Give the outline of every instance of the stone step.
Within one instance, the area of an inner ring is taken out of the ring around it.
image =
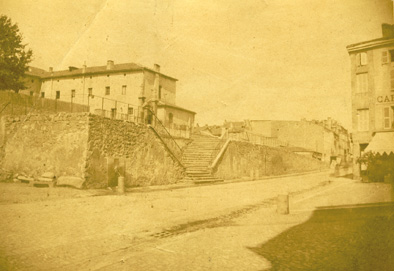
[[[211,176],[192,176],[190,175],[188,176],[195,180],[208,180],[215,179],[215,177]]]
[[[213,178],[215,179],[207,180],[194,180],[193,182],[196,184],[200,184],[213,183],[222,182],[225,180],[219,179]]]
[[[181,156],[186,157],[201,156],[212,156],[212,153],[185,153]]]
[[[193,161],[188,161],[182,160],[182,164],[183,163],[185,167],[189,167],[189,166],[193,167],[194,166],[198,167],[199,166],[203,167],[207,166],[206,167],[210,165],[211,164],[211,160],[201,161],[203,160]]]
[[[183,153],[182,157],[187,157],[202,156],[212,156],[212,153]]]
[[[215,148],[209,149],[197,148],[199,149],[188,149],[184,152],[187,153],[206,153],[210,152],[211,153],[215,150],[216,150]]]
[[[187,175],[188,174],[197,175],[211,175],[211,172],[208,170],[192,171],[190,171],[186,170]]]

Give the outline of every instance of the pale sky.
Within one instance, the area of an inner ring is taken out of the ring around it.
[[[21,0],[0,0],[0,13],[7,15],[18,24],[27,42],[34,53],[34,60],[30,65],[45,69],[51,66],[57,69],[65,69],[69,66],[82,66],[85,61],[88,66],[105,65],[108,58],[119,63],[135,62],[151,68],[155,62],[160,64],[162,72],[179,79],[177,86],[177,105],[196,111],[197,115],[196,122],[200,124],[222,124],[224,120],[265,119],[282,119],[289,120],[334,118],[350,129],[351,125],[350,62],[346,49],[349,44],[381,37],[381,23],[394,23],[391,0],[197,0]]]

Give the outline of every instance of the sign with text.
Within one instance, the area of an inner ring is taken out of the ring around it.
[[[392,95],[386,95],[378,96],[377,98],[377,102],[380,103],[394,102],[394,94],[390,94]]]

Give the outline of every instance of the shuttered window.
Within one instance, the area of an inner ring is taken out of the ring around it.
[[[385,129],[389,129],[391,125],[390,124],[390,109],[389,107],[385,107],[383,110],[384,127]]]
[[[358,131],[368,131],[369,129],[369,109],[359,109],[361,110],[357,110],[358,124]]]
[[[360,53],[360,66],[364,66],[368,64],[367,53],[363,52],[364,53]]]
[[[382,60],[381,58],[382,64],[390,63],[389,62],[389,58],[388,51],[383,51],[382,54]]]
[[[394,70],[391,70],[390,73],[390,85],[391,91],[394,91]]]
[[[361,73],[356,75],[356,93],[367,93],[368,91],[368,73]]]

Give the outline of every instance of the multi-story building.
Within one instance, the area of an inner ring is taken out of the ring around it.
[[[19,93],[20,93],[32,96],[37,96],[41,90],[42,78],[46,73],[46,71],[45,70],[33,67],[28,67],[28,69],[25,73],[24,80],[24,84],[26,88],[27,89],[20,90]]]
[[[116,64],[110,59],[105,66],[88,67],[85,65],[81,68],[71,67],[67,70],[55,71],[51,68],[47,72],[32,67],[27,74],[29,82],[35,82],[40,85],[29,85],[27,91],[35,94],[42,98],[50,99],[77,104],[88,105],[91,112],[113,118],[133,120],[134,121],[150,123],[156,121],[152,113],[167,127],[171,130],[191,130],[194,122],[195,112],[176,106],[176,79],[160,72],[160,66],[156,64],[153,69],[147,68],[134,63]],[[39,91],[35,90],[38,86]]]
[[[351,64],[352,109],[353,143],[354,160],[353,165],[353,173],[356,178],[360,176],[360,172],[361,168],[357,161],[364,151],[375,151],[383,153],[394,151],[394,25],[382,24],[382,31],[383,37],[350,45],[346,47],[350,56]],[[374,144],[370,144],[373,139]],[[374,145],[374,150],[370,148]]]

